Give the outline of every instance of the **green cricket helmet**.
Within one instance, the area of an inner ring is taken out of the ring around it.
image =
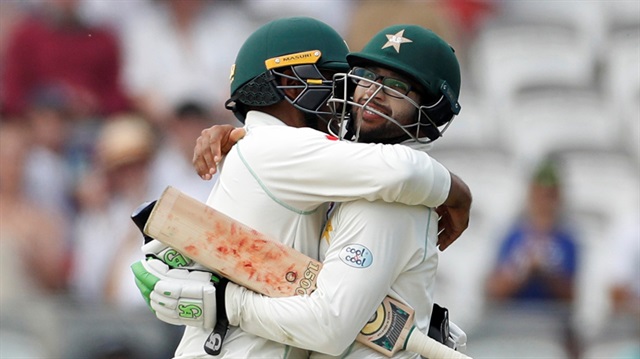
[[[332,80],[324,77],[321,71],[336,72],[347,72],[349,68],[345,58],[349,49],[340,35],[328,25],[318,20],[307,17],[290,17],[271,21],[258,29],[247,39],[239,51],[230,73],[230,98],[226,103],[226,108],[232,110],[238,119],[243,122],[246,114],[246,106],[267,106],[275,104],[285,99],[300,110],[310,114],[330,116],[331,112],[325,105],[332,92]],[[303,90],[296,98],[290,99],[282,92],[286,88],[298,88]],[[284,86],[280,84],[279,77],[284,77],[295,80],[297,84],[292,86]],[[293,75],[284,73],[284,69],[291,69]]]
[[[458,101],[461,80],[459,64],[453,48],[433,32],[420,26],[402,24],[388,27],[377,33],[365,46],[362,51],[349,53],[347,60],[352,69],[345,80],[349,83],[360,83],[367,80],[377,84],[387,94],[395,91],[388,87],[388,81],[377,82],[375,76],[362,77],[362,71],[358,72],[357,68],[380,67],[393,71],[418,85],[416,90],[420,95],[421,103],[417,104],[403,93],[395,94],[410,102],[418,109],[416,122],[409,125],[401,125],[393,119],[380,113],[384,117],[400,126],[410,138],[419,142],[430,142],[440,137],[455,115],[459,113],[461,107]],[[356,104],[345,99],[352,106],[363,107],[363,104]]]

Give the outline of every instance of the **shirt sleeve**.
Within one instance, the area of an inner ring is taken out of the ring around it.
[[[230,324],[240,326],[243,330],[265,338],[305,349],[336,355],[342,353],[354,340],[386,295],[411,256],[416,254],[411,240],[391,240],[395,238],[416,237],[401,218],[407,212],[389,212],[389,206],[403,206],[393,203],[357,201],[343,204],[342,210],[344,206],[351,205],[348,216],[333,215],[343,222],[332,223],[336,231],[317,279],[317,289],[311,295],[280,298],[269,298],[233,284],[228,285],[226,296],[226,306]]]
[[[363,198],[369,201],[380,200],[387,202],[397,202],[410,205],[422,205],[430,207],[436,207],[442,204],[448,196],[451,184],[450,172],[441,164],[427,154],[402,145],[365,144],[331,140],[329,136],[315,130],[276,126],[265,126],[260,128],[250,130],[248,136],[253,132],[262,132],[259,136],[238,142],[236,149],[239,155],[257,180],[266,185],[273,195],[296,208],[316,207],[318,202],[343,202]]]

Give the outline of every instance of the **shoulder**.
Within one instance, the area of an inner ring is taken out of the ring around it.
[[[375,224],[388,225],[392,223],[395,225],[402,223],[406,224],[427,221],[430,214],[433,210],[427,207],[418,205],[410,205],[394,202],[386,202],[381,200],[373,201],[369,201],[365,199],[351,201],[342,203],[340,207],[340,211],[342,216],[353,218],[361,218],[368,223]]]
[[[569,251],[576,252],[578,249],[577,237],[573,231],[565,230],[567,231],[560,232],[558,236],[557,235],[557,240],[562,247]]]
[[[578,239],[578,232],[576,228],[573,223],[569,222],[560,222],[554,231],[555,233],[555,237],[566,246],[575,246]]]
[[[258,124],[253,124],[247,127],[247,134],[246,139],[269,141],[274,146],[287,145],[294,143],[307,143],[311,141],[317,142],[318,141],[328,144],[338,142],[335,138],[322,132],[309,128],[297,128],[284,125],[277,125],[260,123]]]

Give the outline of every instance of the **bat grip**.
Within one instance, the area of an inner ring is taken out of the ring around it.
[[[472,358],[449,347],[431,338],[416,330],[413,330],[407,340],[405,350],[419,354],[430,359],[472,359]]]
[[[153,240],[151,237],[145,234],[144,230],[145,226],[154,207],[157,201],[150,202],[146,202],[137,207],[133,213],[132,212],[131,218],[137,227],[143,235],[145,244]]]

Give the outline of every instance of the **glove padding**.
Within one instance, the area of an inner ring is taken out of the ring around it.
[[[467,338],[466,333],[451,320],[449,323],[449,335],[447,339],[445,344],[449,347],[457,351],[464,353],[466,352],[466,348]]]
[[[217,312],[216,289],[212,281],[219,281],[211,272],[181,269],[172,269],[159,259],[149,258],[133,263],[131,267],[135,277],[135,282],[145,300],[158,319],[170,324],[192,326],[207,329],[213,329],[217,319]]]
[[[185,256],[173,248],[155,239],[153,239],[145,244],[140,248],[146,258],[153,258],[158,259],[168,265],[172,269],[184,269],[204,271],[209,271],[207,268]]]

